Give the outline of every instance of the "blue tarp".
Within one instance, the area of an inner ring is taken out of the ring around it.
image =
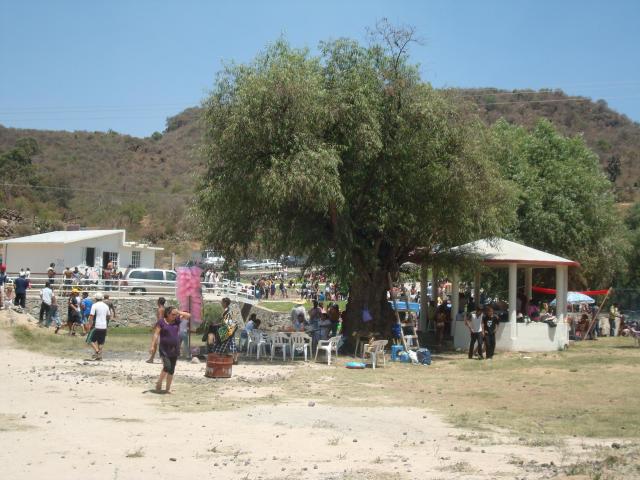
[[[407,307],[407,302],[403,300],[396,300],[397,312],[404,312],[409,311],[419,313],[420,309],[420,303],[414,302],[408,302],[408,310]],[[394,308],[394,301],[389,301],[392,308]]]

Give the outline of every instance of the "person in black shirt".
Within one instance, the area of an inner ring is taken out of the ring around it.
[[[26,277],[25,273],[22,273],[14,282],[15,293],[15,297],[14,304],[25,310],[26,293],[29,286],[29,281]]]
[[[493,357],[495,351],[495,347],[496,343],[495,336],[499,320],[496,314],[495,316],[492,306],[488,306],[483,316],[482,323],[483,323],[484,337],[486,344],[486,358],[489,359]]]

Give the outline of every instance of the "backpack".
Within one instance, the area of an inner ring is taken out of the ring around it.
[[[421,348],[417,350],[417,356],[418,362],[424,365],[430,365],[431,363],[431,352],[426,348]]]

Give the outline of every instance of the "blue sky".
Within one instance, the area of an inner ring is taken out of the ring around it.
[[[640,122],[640,1],[550,0],[471,1],[293,0],[252,1],[74,0],[0,0],[0,124],[5,126],[59,130],[112,130],[142,137],[164,129],[166,118],[200,102],[210,88],[223,61],[248,62],[268,43],[283,34],[294,46],[315,48],[320,40],[342,37],[366,40],[365,29],[384,17],[397,24],[414,25],[425,44],[412,47],[412,60],[421,65],[423,79],[439,87],[560,88],[569,94],[606,100],[612,108]]]

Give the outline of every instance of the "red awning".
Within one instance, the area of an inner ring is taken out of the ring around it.
[[[605,295],[609,292],[609,288],[604,290],[594,290],[580,291],[579,293],[585,294],[590,296]],[[532,290],[537,293],[551,294],[555,295],[557,290],[553,289],[534,286]]]

